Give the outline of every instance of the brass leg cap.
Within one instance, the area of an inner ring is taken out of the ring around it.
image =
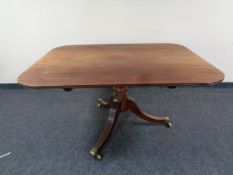
[[[89,153],[90,153],[90,155],[99,160],[102,158],[98,153],[97,155],[97,149],[95,147],[91,149]]]
[[[97,101],[97,107],[99,107],[99,108],[103,106],[106,102],[101,98],[99,98],[97,99],[98,103]]]
[[[172,124],[170,118],[168,117],[167,116],[164,122],[165,127],[170,128],[171,128]]]

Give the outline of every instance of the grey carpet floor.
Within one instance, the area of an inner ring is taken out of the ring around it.
[[[71,92],[66,92],[60,89],[49,89],[43,90],[12,88],[0,88],[0,156],[6,153],[11,152],[8,156],[0,158],[0,175],[83,175],[87,174],[98,175],[120,175],[131,174],[136,175],[140,174],[145,175],[151,174],[156,175],[233,175],[233,87],[219,87],[185,87],[173,89],[149,87],[133,88],[129,90],[129,94],[133,96],[143,110],[151,114],[171,116],[173,123],[173,127],[169,129],[162,126],[156,126],[141,120],[128,112],[121,114],[118,122],[111,138],[106,146],[103,159],[98,162],[88,155],[89,150],[96,141],[104,125],[108,114],[107,110],[96,108],[96,101],[97,97],[108,97],[111,93],[111,89],[76,89]]]

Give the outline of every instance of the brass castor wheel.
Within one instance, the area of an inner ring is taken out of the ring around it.
[[[98,98],[97,108],[98,106],[99,108],[102,107],[109,105],[108,104],[106,101],[101,98]]]
[[[100,109],[101,105],[98,101],[97,106],[98,107],[99,107]]]
[[[89,153],[91,153],[89,154],[95,158],[95,159],[100,160],[102,159],[101,154],[100,156],[97,152],[97,149],[96,148],[92,148]]]
[[[170,118],[167,117],[164,122],[165,127],[170,128],[171,128],[172,124]]]

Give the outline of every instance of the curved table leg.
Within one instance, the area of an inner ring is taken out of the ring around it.
[[[107,122],[103,131],[100,137],[94,147],[90,150],[90,154],[94,157],[98,159],[101,159],[101,155],[100,157],[99,153],[101,149],[104,145],[111,134],[117,120],[119,113],[120,109],[120,105],[121,103],[117,101],[113,101],[109,110],[109,116]]]
[[[171,126],[171,121],[169,117],[159,117],[153,116],[149,114],[142,112],[132,98],[127,98],[127,108],[139,117],[147,121],[152,122],[158,124],[163,124],[167,127],[170,128]]]

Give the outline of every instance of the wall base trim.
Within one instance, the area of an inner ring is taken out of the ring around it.
[[[233,86],[233,82],[223,82],[215,85],[211,85],[207,86],[209,85],[204,85],[202,86],[203,85],[193,86],[194,87],[200,87],[215,88],[230,88],[228,87],[232,88]],[[20,86],[16,83],[0,83],[0,89],[22,89],[24,88]],[[186,87],[188,86],[184,86],[182,87]],[[190,87],[192,87],[191,85]]]

